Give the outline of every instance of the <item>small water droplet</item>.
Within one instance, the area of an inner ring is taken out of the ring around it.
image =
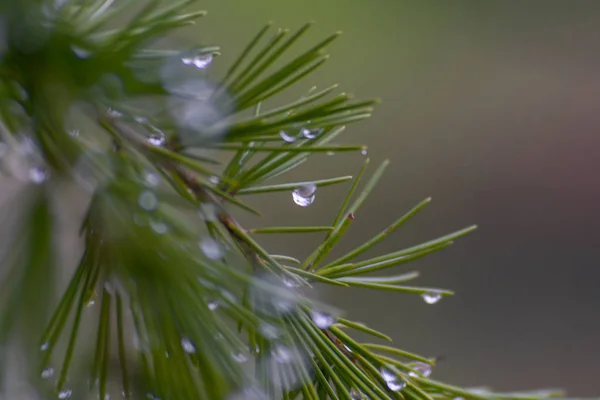
[[[220,178],[216,175],[212,175],[209,179],[210,183],[216,185],[220,183]]]
[[[158,206],[158,200],[156,196],[152,191],[146,190],[141,193],[138,199],[138,203],[140,207],[147,211],[151,211],[155,210]]]
[[[311,128],[313,129],[305,128],[300,129],[300,133],[304,138],[309,139],[314,139],[318,137],[323,131],[323,129],[321,128]]]
[[[427,293],[421,294],[424,301],[428,304],[434,304],[440,301],[442,297],[442,295],[438,292],[431,292]]]
[[[79,137],[80,133],[81,132],[77,129],[71,129],[73,130],[68,130],[67,133],[69,136],[74,137],[74,138]]]
[[[62,389],[58,394],[58,398],[61,399],[66,399],[71,397],[72,393],[71,389]]]
[[[334,156],[335,154],[335,152],[333,151],[327,151],[326,154],[328,156]]]
[[[267,339],[272,340],[277,338],[280,334],[280,329],[275,326],[267,323],[263,323],[259,326],[259,330],[262,336]]]
[[[168,227],[164,222],[153,220],[150,221],[150,226],[155,233],[160,234],[164,234],[168,232]]]
[[[204,69],[208,67],[212,63],[213,59],[212,54],[200,54],[202,55],[188,56],[182,57],[182,63],[185,65],[190,65],[195,67],[199,69]]]
[[[186,338],[182,338],[181,341],[182,348],[183,348],[185,352],[191,354],[196,352],[196,348],[195,346],[190,340]]]
[[[35,184],[40,184],[47,180],[48,176],[48,172],[45,168],[38,166],[36,166],[29,169],[28,176],[30,181]]]
[[[76,56],[82,59],[86,59],[91,57],[92,53],[89,50],[73,45],[72,44],[71,48],[73,52],[74,52]]]
[[[420,362],[412,366],[411,367],[413,371],[409,372],[409,376],[416,377],[421,377],[419,376],[428,377],[431,375],[432,370],[432,366],[428,364]]]
[[[292,143],[296,141],[296,137],[289,134],[286,131],[282,130],[279,133],[280,136],[283,141],[287,143]]]
[[[218,309],[219,308],[219,304],[218,301],[209,301],[207,304],[208,309],[212,311],[214,311]]]
[[[223,254],[221,247],[219,243],[210,237],[206,237],[201,240],[199,244],[200,248],[205,255],[212,260],[216,260],[221,258]]]
[[[49,343],[47,342],[45,342],[41,344],[40,349],[43,352],[47,350],[48,350],[49,347]]]
[[[248,361],[248,357],[243,353],[241,352],[239,353],[232,353],[231,356],[235,362],[240,363],[244,363]]]
[[[123,113],[117,110],[112,108],[108,108],[107,113],[110,116],[114,118],[118,118],[123,116]]]
[[[291,350],[285,346],[280,344],[274,347],[272,351],[273,359],[278,363],[286,363],[290,362],[293,358],[293,354]]]
[[[54,374],[54,369],[51,367],[49,367],[42,370],[41,375],[42,379],[48,379],[52,378]]]
[[[293,201],[298,205],[302,207],[307,207],[313,203],[315,199],[315,194],[317,187],[316,185],[311,183],[312,184],[307,184],[299,187],[292,192]]]
[[[160,176],[157,174],[153,172],[147,172],[145,175],[144,179],[147,185],[150,186],[155,187],[159,185],[160,181]]]
[[[360,155],[367,156],[368,152],[366,148],[363,148],[360,153],[362,154]]]
[[[311,317],[314,323],[318,328],[322,329],[326,329],[335,323],[335,318],[331,315],[327,313],[321,312],[313,312]]]
[[[157,146],[161,146],[165,143],[166,139],[166,135],[161,131],[157,130],[151,134],[148,138],[147,141],[150,145]]]
[[[397,374],[391,369],[383,367],[380,371],[381,375],[389,389],[393,391],[399,391],[406,387],[406,382],[399,379]]]
[[[363,395],[360,392],[353,388],[353,390],[352,388],[349,394],[350,394],[350,396],[351,400],[361,400],[363,399]]]

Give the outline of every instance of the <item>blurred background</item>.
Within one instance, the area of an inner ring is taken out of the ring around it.
[[[366,256],[389,252],[476,223],[481,228],[441,253],[398,268],[405,272],[417,268],[422,274],[419,284],[454,289],[457,295],[430,306],[416,296],[358,290],[323,290],[320,296],[347,311],[349,316],[390,334],[400,347],[431,356],[444,356],[432,377],[467,386],[489,385],[499,390],[521,390],[548,387],[564,387],[571,396],[598,395],[600,340],[600,248],[598,241],[600,190],[596,177],[600,167],[600,58],[600,1],[483,1],[315,0],[293,1],[255,0],[204,0],[201,5],[210,13],[197,27],[181,32],[186,38],[221,45],[223,54],[213,65],[214,76],[218,78],[251,37],[269,19],[278,27],[295,29],[310,19],[318,22],[303,43],[307,47],[339,28],[345,35],[330,48],[332,59],[322,70],[292,90],[295,96],[314,84],[321,88],[334,82],[358,97],[381,97],[383,101],[371,120],[349,127],[342,142],[368,144],[373,167],[388,157],[393,161],[378,188],[362,208],[337,253],[361,243],[429,195],[433,204]],[[347,187],[320,188],[315,203],[309,208],[296,207],[289,193],[269,195],[259,203],[268,218],[255,224],[322,223],[331,221]],[[363,160],[359,154],[316,157],[292,174],[295,179],[308,180],[356,173]],[[310,253],[320,237],[261,238],[271,251],[301,257]]]

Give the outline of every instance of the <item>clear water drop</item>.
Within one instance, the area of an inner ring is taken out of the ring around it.
[[[208,67],[212,63],[213,59],[212,54],[203,54],[199,55],[191,56],[186,56],[181,59],[183,64],[193,66],[199,69],[204,69]]]
[[[148,137],[147,141],[150,145],[157,146],[161,146],[165,143],[166,139],[166,135],[162,132],[158,130],[154,132]]]
[[[210,183],[213,183],[211,184],[216,185],[220,183],[220,178],[216,175],[212,175],[209,179]]]
[[[382,368],[380,371],[380,373],[385,382],[387,382],[397,380],[397,376],[394,372],[387,368]]]
[[[428,364],[420,362],[418,363],[417,363],[411,367],[413,371],[409,372],[409,376],[416,377],[421,377],[419,376],[428,377],[431,375],[432,370],[432,366]]]
[[[367,156],[368,152],[366,148],[363,148],[360,153],[362,154],[360,155]]]
[[[383,367],[380,371],[381,376],[390,390],[395,391],[399,391],[406,387],[406,382],[398,378],[398,375],[391,369]]]
[[[144,179],[147,185],[150,186],[155,187],[159,185],[160,181],[160,176],[157,174],[153,172],[147,172],[145,175]]]
[[[405,388],[407,383],[402,380],[396,380],[394,381],[386,382],[386,384],[390,390],[397,392]]]
[[[54,369],[51,367],[49,367],[42,370],[41,375],[42,379],[49,379],[53,377],[54,375]]]
[[[191,354],[196,352],[196,348],[194,344],[188,339],[187,338],[183,338],[182,337],[181,342],[182,347],[186,353]]]
[[[327,151],[326,154],[328,156],[334,156],[335,154],[335,152],[333,151]]]
[[[47,342],[45,342],[41,344],[40,349],[43,352],[47,350],[48,350],[49,347],[49,343]]]
[[[42,167],[38,166],[34,166],[36,167],[31,167],[28,172],[28,176],[30,181],[35,184],[40,184],[46,181],[48,177],[48,173],[46,169]]]
[[[66,388],[59,391],[58,396],[59,399],[66,399],[71,397],[72,393],[71,389]]]
[[[349,394],[350,394],[350,396],[351,400],[361,400],[363,399],[363,395],[357,390],[353,388],[353,390],[352,388]]]
[[[295,276],[286,276],[282,278],[282,281],[285,286],[289,288],[296,288],[301,286],[301,281]]]
[[[266,323],[262,323],[259,327],[259,331],[264,338],[270,340],[276,339],[280,336],[280,332],[279,328],[271,324]]]
[[[290,349],[283,345],[279,344],[273,348],[272,353],[273,359],[278,363],[287,363],[293,360],[293,353]]]
[[[317,187],[316,185],[311,183],[312,184],[307,184],[299,187],[292,192],[293,201],[298,205],[302,207],[308,207],[313,203],[315,199],[315,195]]]
[[[75,137],[79,137],[80,133],[81,132],[77,129],[75,129],[67,131],[67,134],[72,137],[77,138]]]
[[[313,129],[305,128],[300,129],[300,133],[304,138],[309,139],[314,139],[318,137],[323,131],[323,129],[321,128],[311,128]]]
[[[111,108],[110,107],[107,111],[108,115],[114,118],[118,118],[123,116],[123,113],[115,109]]]
[[[207,304],[208,309],[212,311],[216,311],[219,307],[219,305],[218,301],[209,301]]]
[[[331,315],[327,313],[321,312],[313,312],[311,317],[314,323],[318,328],[322,329],[326,329],[328,328],[335,323],[335,318]]]
[[[244,363],[248,361],[248,357],[243,353],[242,352],[236,353],[235,352],[231,354],[231,356],[235,362],[240,363]]]
[[[78,58],[85,59],[90,58],[92,54],[89,50],[73,45],[72,44],[71,48],[74,53]]]
[[[442,296],[439,292],[431,292],[427,293],[421,294],[424,301],[428,304],[435,304],[439,302],[441,300]]]
[[[150,222],[150,226],[152,230],[158,234],[164,234],[168,232],[168,227],[164,222],[155,220],[151,220]]]
[[[284,142],[289,143],[293,143],[296,141],[296,137],[291,135],[285,131],[283,130],[282,129],[279,133],[279,135]]]
[[[223,252],[219,243],[210,237],[206,237],[201,240],[199,244],[200,248],[205,255],[212,260],[216,260],[222,258]]]
[[[138,199],[138,203],[140,207],[147,211],[151,211],[155,210],[158,206],[158,200],[156,196],[152,191],[146,190],[141,193]]]

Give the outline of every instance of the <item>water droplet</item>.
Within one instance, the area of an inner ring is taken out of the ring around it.
[[[62,389],[58,394],[58,398],[61,399],[66,399],[71,397],[72,393],[71,389]]]
[[[323,129],[321,128],[311,128],[313,129],[305,128],[300,129],[300,133],[304,138],[309,139],[314,139],[318,137],[323,131]]]
[[[69,136],[74,137],[74,138],[79,137],[80,133],[81,132],[77,129],[72,129],[74,130],[68,130],[67,133]]]
[[[42,370],[41,375],[42,379],[48,379],[52,378],[54,374],[54,369],[51,367],[49,367]]]
[[[47,180],[48,176],[48,173],[46,169],[42,167],[37,166],[29,169],[28,175],[29,179],[32,183],[39,184],[40,184]]]
[[[272,340],[277,338],[280,334],[280,329],[275,326],[267,323],[263,323],[259,326],[259,330],[262,336],[267,339]]]
[[[235,362],[240,363],[244,363],[248,361],[248,357],[243,353],[239,352],[241,353],[232,353],[231,356]]]
[[[335,321],[335,318],[331,315],[327,313],[321,312],[313,312],[311,317],[314,323],[318,328],[322,329],[326,329],[332,325]]]
[[[421,377],[419,376],[428,377],[431,375],[432,370],[432,366],[428,364],[420,362],[412,366],[411,367],[413,371],[409,372],[409,376],[416,377]]]
[[[114,118],[118,118],[123,116],[123,113],[115,109],[111,108],[110,107],[107,111],[107,114],[112,117]]]
[[[220,178],[218,176],[214,175],[212,175],[209,179],[210,183],[216,185],[220,183]]]
[[[151,134],[148,138],[147,142],[151,145],[156,146],[161,146],[165,143],[166,137],[166,135],[161,131],[157,130]]]
[[[219,243],[210,237],[206,237],[201,240],[199,244],[200,248],[205,255],[212,260],[216,260],[221,258],[223,254],[222,250]]]
[[[334,156],[335,154],[335,152],[333,151],[327,151],[326,154],[328,156]]]
[[[288,143],[292,143],[296,141],[296,137],[293,136],[287,133],[286,131],[282,130],[279,133],[280,136],[284,142]]]
[[[160,177],[158,174],[151,172],[147,172],[144,178],[147,185],[154,187],[158,186],[160,182]]]
[[[73,45],[72,44],[71,48],[73,52],[74,52],[76,56],[82,59],[86,59],[91,57],[92,53],[89,50]]]
[[[208,309],[212,311],[214,311],[218,309],[219,305],[218,301],[209,301],[207,304]]]
[[[353,388],[350,392],[350,396],[351,400],[361,400],[363,399],[363,395],[357,390]]]
[[[196,348],[195,346],[190,340],[186,338],[182,338],[181,341],[182,348],[183,348],[185,352],[191,354],[196,352]]]
[[[151,211],[155,210],[158,206],[158,200],[156,196],[152,191],[146,190],[141,193],[138,199],[138,203],[140,207],[147,211]]]
[[[293,358],[293,354],[291,350],[285,346],[280,344],[274,347],[272,351],[273,359],[278,363],[286,363],[290,362]]]
[[[368,152],[366,148],[363,148],[360,153],[362,154],[360,155],[367,156]]]
[[[315,199],[315,194],[317,187],[316,185],[311,183],[312,184],[307,184],[299,187],[292,192],[293,201],[298,205],[302,207],[307,207],[313,203]]]
[[[150,226],[155,233],[160,234],[164,234],[168,232],[168,227],[164,222],[153,220],[150,221]]]
[[[442,297],[442,295],[438,292],[431,292],[427,293],[421,294],[424,301],[428,304],[434,304],[440,301]]]
[[[40,349],[43,352],[47,350],[48,350],[49,347],[49,343],[47,342],[45,342],[41,344]]]
[[[283,276],[282,281],[286,287],[291,288],[296,288],[301,286],[301,281],[295,276]]]
[[[199,69],[204,69],[208,67],[212,62],[213,58],[212,54],[200,54],[202,55],[188,56],[182,57],[182,63],[185,65],[191,65]]]
[[[399,391],[406,387],[406,382],[399,379],[397,374],[391,369],[387,368],[383,368],[379,371],[381,375],[389,389],[393,391]]]

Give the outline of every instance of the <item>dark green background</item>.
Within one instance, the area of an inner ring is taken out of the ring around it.
[[[317,22],[309,37],[315,41],[338,29],[345,33],[331,49],[332,61],[311,80],[296,87],[300,94],[314,83],[320,87],[336,82],[359,97],[378,96],[384,101],[371,120],[351,127],[344,139],[345,143],[366,142],[373,162],[391,158],[393,162],[378,189],[361,210],[341,249],[356,245],[427,196],[433,196],[432,205],[374,252],[385,252],[477,222],[481,229],[446,251],[412,265],[422,271],[421,284],[453,288],[458,294],[431,307],[413,296],[376,293],[359,289],[321,292],[323,297],[350,311],[350,315],[392,335],[399,346],[428,355],[445,355],[432,377],[466,385],[491,385],[500,390],[565,387],[571,396],[598,395],[600,340],[599,246],[598,242],[600,186],[596,180],[600,165],[600,48],[600,1],[493,1],[305,0],[301,1],[245,0],[202,1],[210,15],[182,36],[197,35],[203,42],[221,44],[224,56],[214,62],[215,78],[264,22],[274,20],[277,26],[294,28],[311,19]],[[318,190],[316,203],[305,210],[294,205],[289,193],[264,197],[260,203],[273,224],[329,222],[344,191],[326,188]],[[303,179],[321,178],[356,172],[362,160],[360,155],[318,157],[291,175]],[[319,239],[289,237],[264,241],[273,252],[304,256]]]

